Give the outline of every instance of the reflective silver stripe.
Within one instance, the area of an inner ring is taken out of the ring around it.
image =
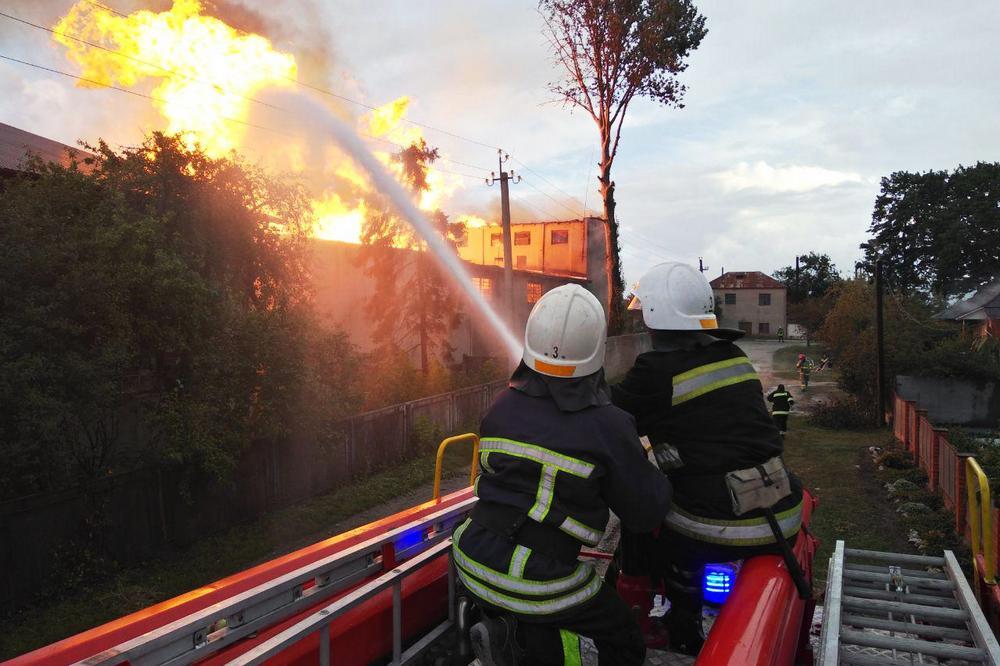
[[[507,591],[536,596],[551,596],[566,592],[582,584],[593,572],[592,565],[588,563],[580,563],[572,574],[563,578],[546,581],[531,581],[526,579],[513,577],[480,564],[467,555],[459,546],[461,538],[469,523],[468,520],[456,529],[453,540],[453,555],[460,574],[465,573]]]
[[[775,415],[787,415],[790,413],[787,411],[772,411],[772,414]]]
[[[745,381],[756,380],[757,375],[749,359],[742,357],[737,357],[699,367],[674,377],[672,404],[676,405],[700,396],[712,391]]]
[[[589,545],[593,546],[598,544],[603,536],[603,533],[596,530],[568,516],[559,527],[562,530]]]
[[[482,438],[480,447],[480,451],[489,452],[496,451],[535,461],[543,465],[551,466],[561,471],[588,479],[596,467],[591,463],[555,452],[540,446],[502,438]]]
[[[590,599],[599,591],[603,581],[599,576],[593,575],[589,583],[575,592],[566,595],[543,601],[536,601],[512,597],[495,591],[483,585],[459,568],[458,573],[464,585],[475,595],[501,608],[518,613],[533,615],[546,615],[569,609]]]
[[[674,508],[666,515],[664,522],[669,528],[697,540],[724,545],[758,545],[775,542],[774,536],[765,519],[757,519],[726,521],[699,518],[679,511]],[[783,512],[777,516],[779,525],[784,536],[790,536],[799,530],[801,522],[801,504],[791,510]]]
[[[536,492],[536,499],[534,504],[528,512],[529,517],[539,523],[543,522],[550,509],[554,494],[555,480],[558,470],[548,465],[544,465],[541,473],[538,488]]]
[[[513,553],[509,570],[508,575],[515,578],[523,578],[528,559],[531,554],[531,549],[521,545],[517,545]]]

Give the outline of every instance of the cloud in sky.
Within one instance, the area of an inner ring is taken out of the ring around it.
[[[771,193],[794,192],[805,192],[821,188],[854,182],[861,182],[862,178],[860,174],[832,170],[814,166],[802,166],[794,165],[779,167],[773,167],[763,160],[752,163],[742,162],[731,168],[713,175],[725,191],[735,191],[753,189]]]

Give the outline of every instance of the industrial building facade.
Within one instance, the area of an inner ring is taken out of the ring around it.
[[[752,336],[775,336],[780,328],[788,332],[787,311],[787,288],[779,281],[759,271],[748,271],[744,272],[727,272],[711,281],[717,311],[720,315],[720,326],[727,328],[737,328]]]

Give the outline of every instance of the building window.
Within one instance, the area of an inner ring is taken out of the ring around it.
[[[542,297],[542,287],[541,283],[533,282],[527,282],[527,303],[535,303]]]
[[[517,255],[516,258],[516,268],[522,269],[526,268],[527,264],[527,257],[523,255]]]
[[[734,305],[736,302],[736,293],[725,293],[724,298],[724,303],[727,305]]]
[[[563,244],[569,244],[569,230],[552,230],[550,237],[552,245]]]
[[[514,235],[514,245],[531,245],[531,236],[530,231],[525,231],[523,232],[516,232]]]
[[[473,277],[472,279],[473,283],[484,297],[489,298],[492,296],[493,290],[493,279],[488,277]]]
[[[759,306],[771,306],[771,293],[759,293],[758,296],[758,302]]]
[[[491,246],[496,247],[500,246],[502,243],[502,233],[492,233],[491,236],[491,240],[490,242]]]
[[[765,322],[758,322],[758,335],[770,335],[769,323]]]
[[[746,321],[739,321],[737,327],[745,333],[749,335],[753,333],[753,327],[752,322]]]

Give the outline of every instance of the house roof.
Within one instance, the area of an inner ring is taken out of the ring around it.
[[[27,160],[30,154],[38,155],[43,160],[55,162],[63,166],[68,166],[71,161],[71,151],[77,155],[77,160],[81,161],[88,153],[79,149],[14,127],[0,122],[0,169],[12,171],[23,171]],[[80,168],[86,169],[82,164]]]
[[[972,297],[956,302],[944,310],[934,315],[934,319],[947,320],[979,320],[1000,318],[1000,278],[992,283],[979,289]]]
[[[727,272],[711,281],[711,285],[713,289],[786,289],[785,285],[774,278],[767,275],[759,271],[740,271],[735,272]]]

